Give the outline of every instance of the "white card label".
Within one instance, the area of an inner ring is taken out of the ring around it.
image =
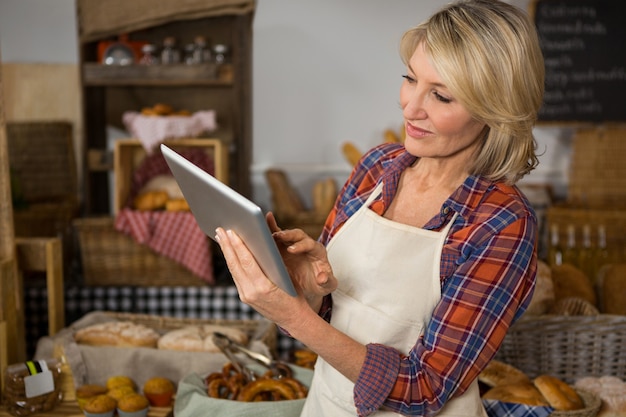
[[[52,373],[47,367],[47,363],[43,360],[35,362],[30,361],[26,363],[26,365],[31,375],[24,378],[25,390],[25,394],[27,398],[30,398],[49,393],[54,391],[54,381]]]

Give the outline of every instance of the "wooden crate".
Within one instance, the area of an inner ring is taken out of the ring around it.
[[[115,181],[114,202],[114,216],[126,206],[128,199],[132,192],[133,185],[132,180],[133,173],[140,165],[146,156],[146,152],[139,140],[135,139],[122,139],[115,142],[114,157],[114,177]],[[214,176],[224,183],[228,183],[228,164],[227,151],[225,145],[218,139],[206,139],[199,138],[195,139],[178,139],[164,142],[175,151],[187,148],[196,148],[204,150],[214,162]]]

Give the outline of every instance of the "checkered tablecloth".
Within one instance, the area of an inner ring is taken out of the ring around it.
[[[249,306],[241,302],[234,286],[209,287],[132,287],[68,286],[65,290],[65,302],[66,324],[71,324],[91,311],[108,311],[167,316],[181,318],[216,319],[241,320],[259,319],[260,315]],[[47,291],[45,287],[32,287],[25,290],[25,309],[27,336],[29,355],[34,353],[38,339],[47,335]],[[285,359],[293,349],[303,347],[300,343],[279,332],[277,343],[278,355]]]

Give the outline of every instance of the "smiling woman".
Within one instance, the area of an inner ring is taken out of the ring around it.
[[[401,56],[407,68],[399,93],[406,133],[404,143],[383,143],[362,155],[336,201],[318,241],[309,238],[302,230],[281,230],[272,217],[267,217],[299,295],[296,299],[276,289],[254,261],[241,238],[232,231],[218,229],[217,237],[242,299],[319,355],[312,384],[302,416],[398,415],[485,416],[476,377],[496,353],[508,329],[527,309],[535,283],[537,263],[537,221],[531,206],[514,183],[534,168],[537,162],[532,128],[541,102],[544,74],[538,40],[531,21],[523,11],[499,0],[461,0],[444,7],[402,37]],[[493,62],[503,63],[493,71]]]

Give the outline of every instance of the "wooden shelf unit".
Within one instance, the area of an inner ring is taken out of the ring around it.
[[[123,130],[122,114],[127,111],[139,111],[145,107],[151,107],[157,103],[166,103],[178,110],[183,109],[190,111],[216,110],[218,130],[210,133],[210,137],[221,139],[228,150],[229,184],[246,196],[251,196],[250,171],[252,152],[252,77],[251,73],[253,13],[226,15],[188,20],[173,21],[126,34],[129,41],[143,41],[152,43],[160,47],[165,37],[172,36],[176,38],[180,49],[199,35],[206,38],[209,45],[224,44],[230,48],[227,66],[219,67],[214,63],[191,65],[184,64],[145,66],[137,65],[103,65],[98,62],[98,42],[116,40],[109,38],[80,43],[81,80],[83,103],[84,134],[83,153],[85,172],[83,177],[84,215],[97,215],[110,214],[109,173],[112,168],[107,133],[108,126]]]

